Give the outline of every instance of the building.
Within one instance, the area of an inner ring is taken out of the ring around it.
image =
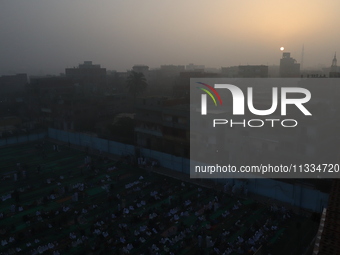
[[[275,78],[280,77],[280,66],[278,65],[270,65],[272,66],[268,66],[268,77]]]
[[[329,77],[332,78],[338,78],[340,77],[340,73],[339,69],[337,65],[337,63],[336,52],[332,61],[332,64],[330,68]]]
[[[84,63],[79,65],[77,68],[66,68],[65,71],[66,77],[72,79],[73,82],[79,84],[83,93],[87,94],[104,92],[106,89],[106,69],[99,66],[101,65],[96,65],[92,64],[92,61],[84,61]]]
[[[238,65],[240,66],[222,67],[221,70],[221,76],[227,78],[267,78],[268,76],[268,66],[262,65]]]
[[[282,57],[280,60],[280,77],[300,77],[300,65],[296,60],[291,57],[289,52],[284,52]]]
[[[175,85],[172,86],[173,91],[172,96],[178,98],[185,97],[189,97],[190,91],[190,78],[216,78],[220,75],[216,73],[210,73],[202,71],[197,70],[195,71],[189,71],[181,72],[179,76],[178,81]]]
[[[187,67],[185,69],[188,71],[204,71],[205,69],[205,65],[196,65],[192,63],[189,64],[185,66]]]
[[[133,71],[139,73],[143,73],[146,77],[146,74],[149,70],[149,66],[145,65],[134,65],[132,68]]]
[[[135,117],[136,123],[135,131],[136,135],[136,145],[145,148],[163,152],[182,157],[189,157],[189,102],[185,99],[169,99],[162,97],[148,97],[146,98],[139,98],[136,107],[136,113]]]
[[[268,66],[262,65],[240,65],[238,68],[238,77],[245,78],[267,78],[268,76]]]
[[[53,126],[61,128],[65,126],[69,127],[64,129],[71,129],[72,124],[73,110],[74,103],[76,99],[75,94],[75,86],[70,78],[62,77],[31,77],[27,92],[30,94],[30,103],[27,109],[30,109],[29,114],[38,119],[38,123],[44,126]]]
[[[222,77],[233,78],[238,77],[239,73],[239,66],[232,66],[230,67],[222,67],[221,69],[221,73]]]
[[[0,94],[1,96],[8,95],[16,93],[24,92],[25,87],[28,81],[28,79],[27,74],[18,74],[14,75],[0,76]]]
[[[160,70],[163,76],[164,77],[168,77],[179,76],[180,73],[185,71],[185,66],[183,65],[161,65]]]

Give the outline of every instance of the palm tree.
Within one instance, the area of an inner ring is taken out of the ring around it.
[[[131,93],[133,97],[133,105],[135,105],[135,102],[136,96],[144,92],[148,84],[147,85],[146,79],[143,73],[132,71],[131,72],[127,79],[127,86],[129,93]]]

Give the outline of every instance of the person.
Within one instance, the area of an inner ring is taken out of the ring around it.
[[[202,236],[200,235],[198,235],[198,247],[201,248],[202,246]]]

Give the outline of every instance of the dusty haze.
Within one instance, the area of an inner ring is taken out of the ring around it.
[[[340,50],[339,18],[340,2],[336,0],[283,1],[273,0],[184,0],[144,0],[100,0],[96,1],[74,0],[32,0],[28,1],[10,0],[1,0],[0,5],[0,75],[24,72],[31,74],[58,74],[64,71],[65,67],[73,67],[87,59],[108,69],[123,71],[129,69],[135,64],[147,64],[152,68],[164,64],[203,64],[209,67],[217,67],[244,64],[253,64],[278,65],[282,53],[279,49],[282,45],[300,63],[302,45],[305,44],[304,67],[330,66],[335,51]]]

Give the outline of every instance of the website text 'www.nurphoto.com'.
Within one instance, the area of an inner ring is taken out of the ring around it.
[[[195,172],[198,173],[216,174],[219,173],[258,173],[262,174],[271,173],[313,173],[317,172],[322,173],[336,173],[340,172],[340,164],[306,164],[274,165],[268,164],[240,166],[239,167],[232,165],[223,165],[215,164],[217,165],[199,166],[195,166]]]

